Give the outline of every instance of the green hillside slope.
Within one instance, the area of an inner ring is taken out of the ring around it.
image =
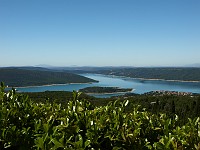
[[[97,73],[109,75],[124,76],[134,78],[139,78],[152,79],[156,79],[173,80],[192,81],[200,81],[200,68],[171,68],[165,67],[167,68],[113,68],[105,70],[99,70],[94,72]]]
[[[15,86],[13,87],[20,86],[34,86],[52,84],[56,84],[75,83],[80,83],[97,82],[97,81],[76,74],[63,72],[44,71],[34,70],[27,70],[15,68],[1,68],[0,71],[0,81],[4,81],[8,86]]]

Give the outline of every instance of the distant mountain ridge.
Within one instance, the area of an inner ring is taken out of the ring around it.
[[[186,65],[186,67],[196,67],[200,68],[200,63],[196,63],[194,64]]]

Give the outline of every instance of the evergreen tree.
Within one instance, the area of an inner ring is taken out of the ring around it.
[[[195,117],[198,117],[200,113],[200,95],[197,99],[195,110]]]
[[[174,115],[176,112],[175,107],[175,103],[173,99],[171,106],[171,113]]]

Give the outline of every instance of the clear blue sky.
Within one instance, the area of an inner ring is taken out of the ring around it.
[[[200,63],[200,0],[0,0],[0,66],[19,66],[45,64],[56,66],[68,66],[72,65],[85,66],[177,66],[196,63]]]

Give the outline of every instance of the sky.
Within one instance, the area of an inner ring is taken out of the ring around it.
[[[33,66],[42,64],[56,66],[182,66],[190,64],[200,63],[200,0],[0,0],[0,66]]]

